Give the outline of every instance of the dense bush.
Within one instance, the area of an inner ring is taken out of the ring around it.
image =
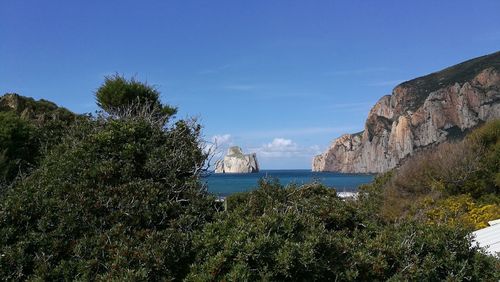
[[[23,279],[64,280],[81,279],[127,279],[138,278],[146,280],[173,279],[185,276],[195,253],[191,241],[192,231],[197,229],[212,217],[214,200],[206,194],[197,177],[203,168],[205,155],[199,148],[200,126],[181,121],[166,129],[138,117],[129,119],[103,119],[81,121],[74,125],[62,143],[51,151],[43,160],[37,170],[6,193],[0,203],[0,277],[15,280]]]
[[[482,151],[480,163],[481,163],[481,170],[478,171],[476,181],[480,182],[480,192],[485,191],[477,196],[480,197],[487,193],[491,193],[500,196],[500,120],[496,120],[488,123],[473,132],[468,138],[477,144]]]
[[[34,163],[35,159],[38,154],[38,150],[39,144],[36,138],[36,131],[35,127],[25,120],[20,118],[11,112],[0,112],[0,183],[7,183],[13,180],[18,174],[20,172],[27,170],[30,165]]]
[[[208,225],[196,239],[199,251],[198,260],[195,264],[188,280],[236,280],[241,279],[249,281],[256,280],[322,280],[327,278],[330,273],[340,267],[333,262],[341,261],[346,258],[346,252],[351,246],[348,237],[349,232],[362,227],[362,220],[357,218],[356,211],[335,195],[335,191],[317,184],[306,185],[302,187],[293,186],[285,188],[274,181],[262,180],[258,189],[252,192],[233,195],[228,198],[228,212],[220,215],[217,221]],[[328,231],[339,231],[339,236],[335,238],[330,237]]]
[[[471,247],[467,231],[458,227],[437,226],[411,222],[384,225],[363,216],[367,213],[358,209],[355,203],[337,198],[333,190],[317,185],[284,188],[275,183],[263,181],[256,191],[228,197],[228,212],[222,214],[212,223],[208,224],[196,238],[196,244],[200,250],[187,281],[231,281],[238,280],[253,281],[257,280],[274,281],[378,281],[382,280],[411,281],[469,280],[494,281],[499,278],[495,270],[497,261],[478,252],[476,248]]]
[[[455,196],[435,200],[431,198],[424,199],[421,204],[416,207],[425,219],[430,223],[436,224],[461,225],[469,226],[475,230],[487,227],[487,222],[500,218],[500,205],[493,203],[479,203],[473,199],[470,195],[466,194]]]
[[[59,143],[67,128],[78,116],[65,109],[45,100],[36,101],[31,98],[25,97],[15,94],[6,94],[0,98],[0,186],[7,186],[11,185],[13,180],[18,176],[26,175],[37,166],[39,161],[55,144]]]
[[[106,77],[104,83],[100,86],[96,92],[96,96],[97,104],[104,110],[111,114],[121,115],[125,111],[132,109],[134,112],[138,109],[142,109],[145,104],[148,108],[149,111],[157,110],[161,115],[170,116],[176,113],[176,108],[161,103],[160,99],[160,93],[153,87],[144,83],[137,81],[133,78],[129,80],[117,74],[115,75]]]

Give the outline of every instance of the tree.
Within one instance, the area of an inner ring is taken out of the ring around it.
[[[98,106],[110,114],[115,114],[119,115],[125,110],[129,110],[135,108],[143,108],[145,105],[151,111],[156,111],[167,117],[174,115],[177,111],[177,109],[168,105],[162,104],[160,100],[160,93],[153,87],[145,83],[137,81],[134,78],[128,79],[122,76],[117,74],[110,76],[106,76],[103,84],[98,89],[95,94]]]

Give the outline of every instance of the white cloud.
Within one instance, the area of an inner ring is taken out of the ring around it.
[[[232,136],[229,134],[225,134],[221,135],[214,135],[211,139],[213,143],[219,145],[223,145],[227,144],[232,143]]]
[[[293,145],[295,145],[296,144],[291,141],[293,140],[281,138],[275,138],[272,143],[270,143],[269,142],[268,147],[281,147],[285,146],[285,147]]]
[[[251,151],[257,153],[258,157],[267,158],[279,158],[302,157],[310,157],[317,154],[321,152],[320,148],[316,145],[308,147],[301,146],[294,142],[290,139],[280,138],[274,138],[272,142],[263,145],[257,148],[251,149]]]
[[[265,152],[273,153],[274,152],[292,152],[297,151],[298,147],[298,145],[291,140],[290,139],[278,138],[274,138],[272,142],[264,145],[262,146],[262,150]]]
[[[212,136],[209,140],[205,142],[204,150],[206,153],[210,153],[212,155],[217,158],[220,157],[227,148],[233,145],[233,138],[231,134],[222,134],[220,135],[216,135]]]

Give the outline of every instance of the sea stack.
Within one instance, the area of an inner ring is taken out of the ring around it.
[[[234,146],[229,148],[227,153],[224,158],[220,160],[215,163],[215,173],[255,173],[259,171],[259,167],[255,153],[249,154],[244,154],[241,148],[236,146]]]

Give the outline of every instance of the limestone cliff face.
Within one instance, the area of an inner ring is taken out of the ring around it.
[[[259,167],[255,153],[251,154],[243,154],[241,147],[229,147],[227,155],[223,159],[216,162],[215,167],[215,173],[251,173],[259,171]]]
[[[403,83],[396,87],[390,95],[382,97],[371,110],[366,121],[364,131],[356,134],[347,134],[337,138],[327,150],[313,159],[312,167],[313,171],[333,171],[349,173],[378,173],[387,171],[397,166],[403,159],[417,151],[448,140],[464,136],[468,130],[486,121],[500,118],[500,51],[493,54],[477,58],[429,75]]]

